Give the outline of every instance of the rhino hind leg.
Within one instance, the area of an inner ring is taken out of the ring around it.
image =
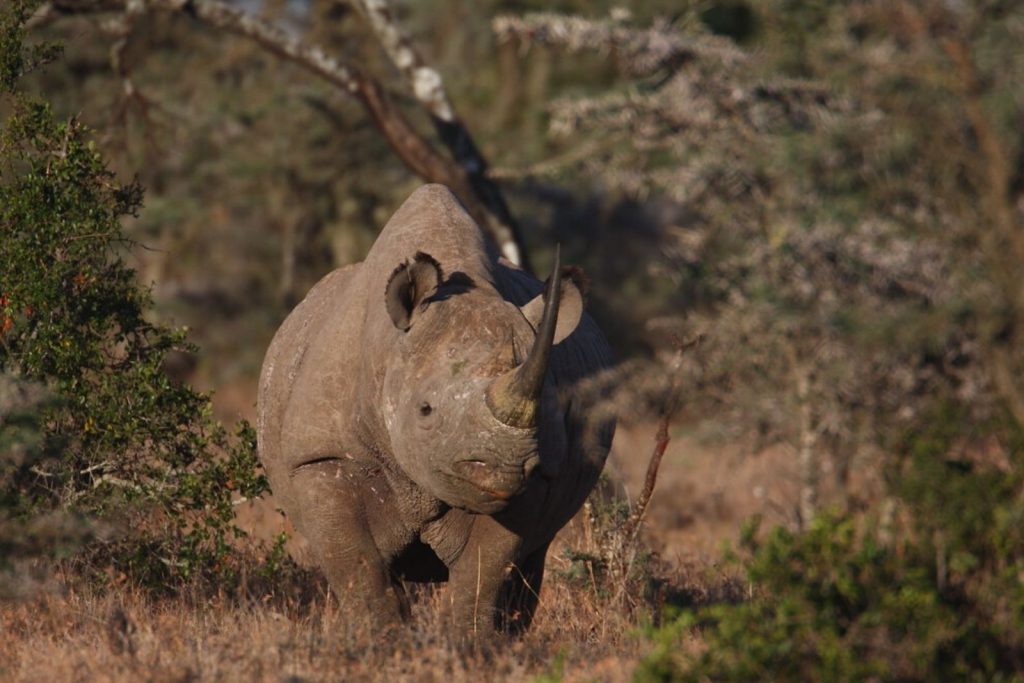
[[[342,606],[355,617],[368,617],[371,627],[385,627],[395,625],[409,616],[409,604],[404,590],[393,577],[374,540],[366,515],[361,470],[340,459],[325,459],[301,466],[290,474],[291,498],[302,512],[298,521],[299,529],[309,542],[317,562]]]

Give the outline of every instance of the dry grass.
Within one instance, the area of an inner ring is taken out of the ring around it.
[[[549,673],[561,665],[565,680],[627,680],[645,648],[638,626],[650,617],[654,604],[631,596],[625,601],[606,586],[588,588],[552,569],[534,628],[524,637],[489,649],[465,650],[452,642],[441,614],[442,590],[420,590],[412,622],[386,639],[342,614],[322,583],[315,581],[309,598],[286,597],[275,592],[254,600],[222,595],[206,599],[190,596],[156,600],[129,586],[102,592],[76,588],[0,607],[0,680],[22,681],[368,680],[477,681],[484,670],[492,680],[523,680]]]
[[[167,681],[218,680],[280,681],[285,680],[477,680],[484,663],[480,655],[459,653],[430,622],[417,621],[391,639],[373,638],[367,630],[340,617],[332,602],[323,598],[305,606],[280,602],[240,604],[221,598],[198,604],[182,599],[153,602],[137,593],[116,592],[105,596],[72,594],[59,597],[51,596],[3,610],[2,627],[9,636],[0,649],[0,675],[6,680],[33,681],[115,681],[138,680]],[[534,645],[523,641],[495,654],[487,665],[502,679],[521,679],[543,669]]]
[[[228,680],[266,681],[335,680],[368,681],[478,681],[485,670],[490,680],[526,680],[547,674],[558,674],[566,681],[627,681],[647,648],[640,627],[650,616],[650,611],[611,604],[610,592],[584,589],[554,571],[544,593],[544,603],[533,628],[526,636],[488,649],[465,650],[452,642],[439,612],[443,591],[425,591],[418,601],[412,622],[388,638],[376,637],[363,625],[344,617],[323,589],[309,600],[288,599],[273,594],[251,601],[221,595],[204,601],[188,596],[154,601],[135,589],[122,588],[104,592],[73,590],[0,607],[0,679],[7,681],[183,681]],[[710,590],[702,576],[689,586],[677,585],[698,598]]]
[[[626,681],[650,646],[643,635],[645,626],[657,621],[665,604],[692,605],[743,598],[745,587],[720,565],[714,548],[735,535],[742,517],[761,510],[750,510],[749,486],[757,479],[773,494],[788,483],[782,478],[758,477],[773,460],[756,465],[749,474],[732,460],[679,437],[670,443],[640,545],[622,544],[614,511],[591,508],[564,530],[550,552],[540,606],[533,628],[524,636],[486,651],[468,651],[451,642],[441,607],[444,588],[418,590],[412,622],[390,637],[376,636],[341,612],[319,576],[300,572],[275,586],[249,585],[243,594],[206,597],[197,594],[158,600],[123,584],[101,591],[78,587],[53,590],[21,603],[0,604],[0,680],[7,681],[372,681],[479,681],[529,680],[549,675],[564,681]],[[626,459],[623,454],[649,453],[653,427],[621,431],[611,470],[627,490],[637,490],[647,458]],[[277,531],[282,520],[266,505],[249,515],[253,530],[268,536]],[[65,576],[64,586],[76,585]],[[301,555],[301,543],[292,546]]]

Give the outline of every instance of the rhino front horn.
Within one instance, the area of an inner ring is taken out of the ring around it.
[[[554,268],[544,290],[544,309],[534,343],[524,363],[495,379],[487,390],[487,403],[493,415],[505,425],[523,428],[536,428],[540,401],[556,329],[561,293],[560,244],[556,248]]]

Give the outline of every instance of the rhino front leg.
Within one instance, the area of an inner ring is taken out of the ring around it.
[[[538,605],[548,545],[535,551],[513,567],[499,598],[498,629],[504,632],[517,635],[523,633],[531,625],[534,614]]]
[[[301,513],[296,525],[309,542],[317,562],[343,606],[355,616],[367,616],[374,627],[385,627],[399,623],[409,612],[403,589],[392,580],[387,564],[375,542],[368,516],[379,511],[366,509],[365,493],[374,483],[366,470],[350,459],[327,459],[301,466],[293,471],[290,478],[292,497]]]
[[[502,599],[507,583],[516,570],[515,563],[522,541],[520,537],[502,526],[489,516],[480,515],[475,517],[472,530],[463,551],[450,567],[448,587],[455,626],[466,638],[473,640],[486,639],[494,634],[506,621],[500,611],[505,605]]]

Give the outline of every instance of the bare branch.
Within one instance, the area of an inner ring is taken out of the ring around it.
[[[57,12],[66,14],[89,13],[126,12],[130,5],[140,5],[139,11],[154,9],[185,14],[214,27],[251,39],[270,51],[305,68],[352,95],[356,95],[358,91],[358,75],[353,68],[332,58],[317,46],[306,45],[296,36],[290,35],[273,24],[230,5],[214,0],[53,0],[50,4]]]
[[[623,538],[631,542],[639,531],[654,491],[661,462],[670,440],[669,425],[679,407],[681,391],[680,382],[680,373],[685,352],[702,341],[704,337],[698,336],[685,341],[677,341],[675,354],[669,371],[672,378],[670,391],[663,406],[655,441],[655,445],[646,471],[644,485],[632,512],[623,527]]]
[[[520,228],[511,214],[499,188],[487,174],[488,164],[466,127],[457,116],[444,88],[443,80],[438,71],[426,63],[401,29],[387,0],[354,0],[353,4],[361,10],[389,59],[401,73],[418,102],[427,110],[443,143],[466,175],[475,195],[482,201],[488,212],[488,229],[495,238],[502,253],[508,260],[529,270]]]
[[[531,13],[523,16],[499,16],[492,21],[492,28],[499,41],[519,40],[525,43],[551,47],[561,47],[573,52],[587,51],[614,52],[619,56],[621,64],[630,75],[637,76],[651,75],[664,69],[673,70],[686,62],[699,57],[711,57],[731,65],[747,59],[747,55],[730,41],[713,36],[683,37],[666,24],[660,23],[649,29],[640,29],[625,25],[614,17],[606,20],[592,20],[577,16],[552,13]]]
[[[118,13],[100,24],[101,30],[111,35],[114,39],[110,49],[110,66],[121,80],[123,91],[113,120],[120,125],[126,125],[131,109],[136,108],[144,122],[147,140],[155,148],[159,145],[152,133],[154,123],[148,113],[154,104],[135,85],[126,53],[131,35],[138,21],[147,11],[145,3],[140,0],[127,0],[124,12]]]
[[[668,430],[671,415],[667,412],[661,416],[655,438],[655,445],[645,475],[644,485],[636,504],[633,512],[624,525],[623,534],[624,539],[632,540],[638,531],[644,518],[652,496],[663,456],[670,441]]]
[[[440,74],[426,63],[415,49],[407,35],[401,30],[389,5],[386,0],[353,0],[353,4],[360,10],[370,25],[381,46],[394,66],[399,69],[410,86],[417,100],[427,109],[431,116],[442,121],[451,122],[455,120],[453,108],[447,96]]]

